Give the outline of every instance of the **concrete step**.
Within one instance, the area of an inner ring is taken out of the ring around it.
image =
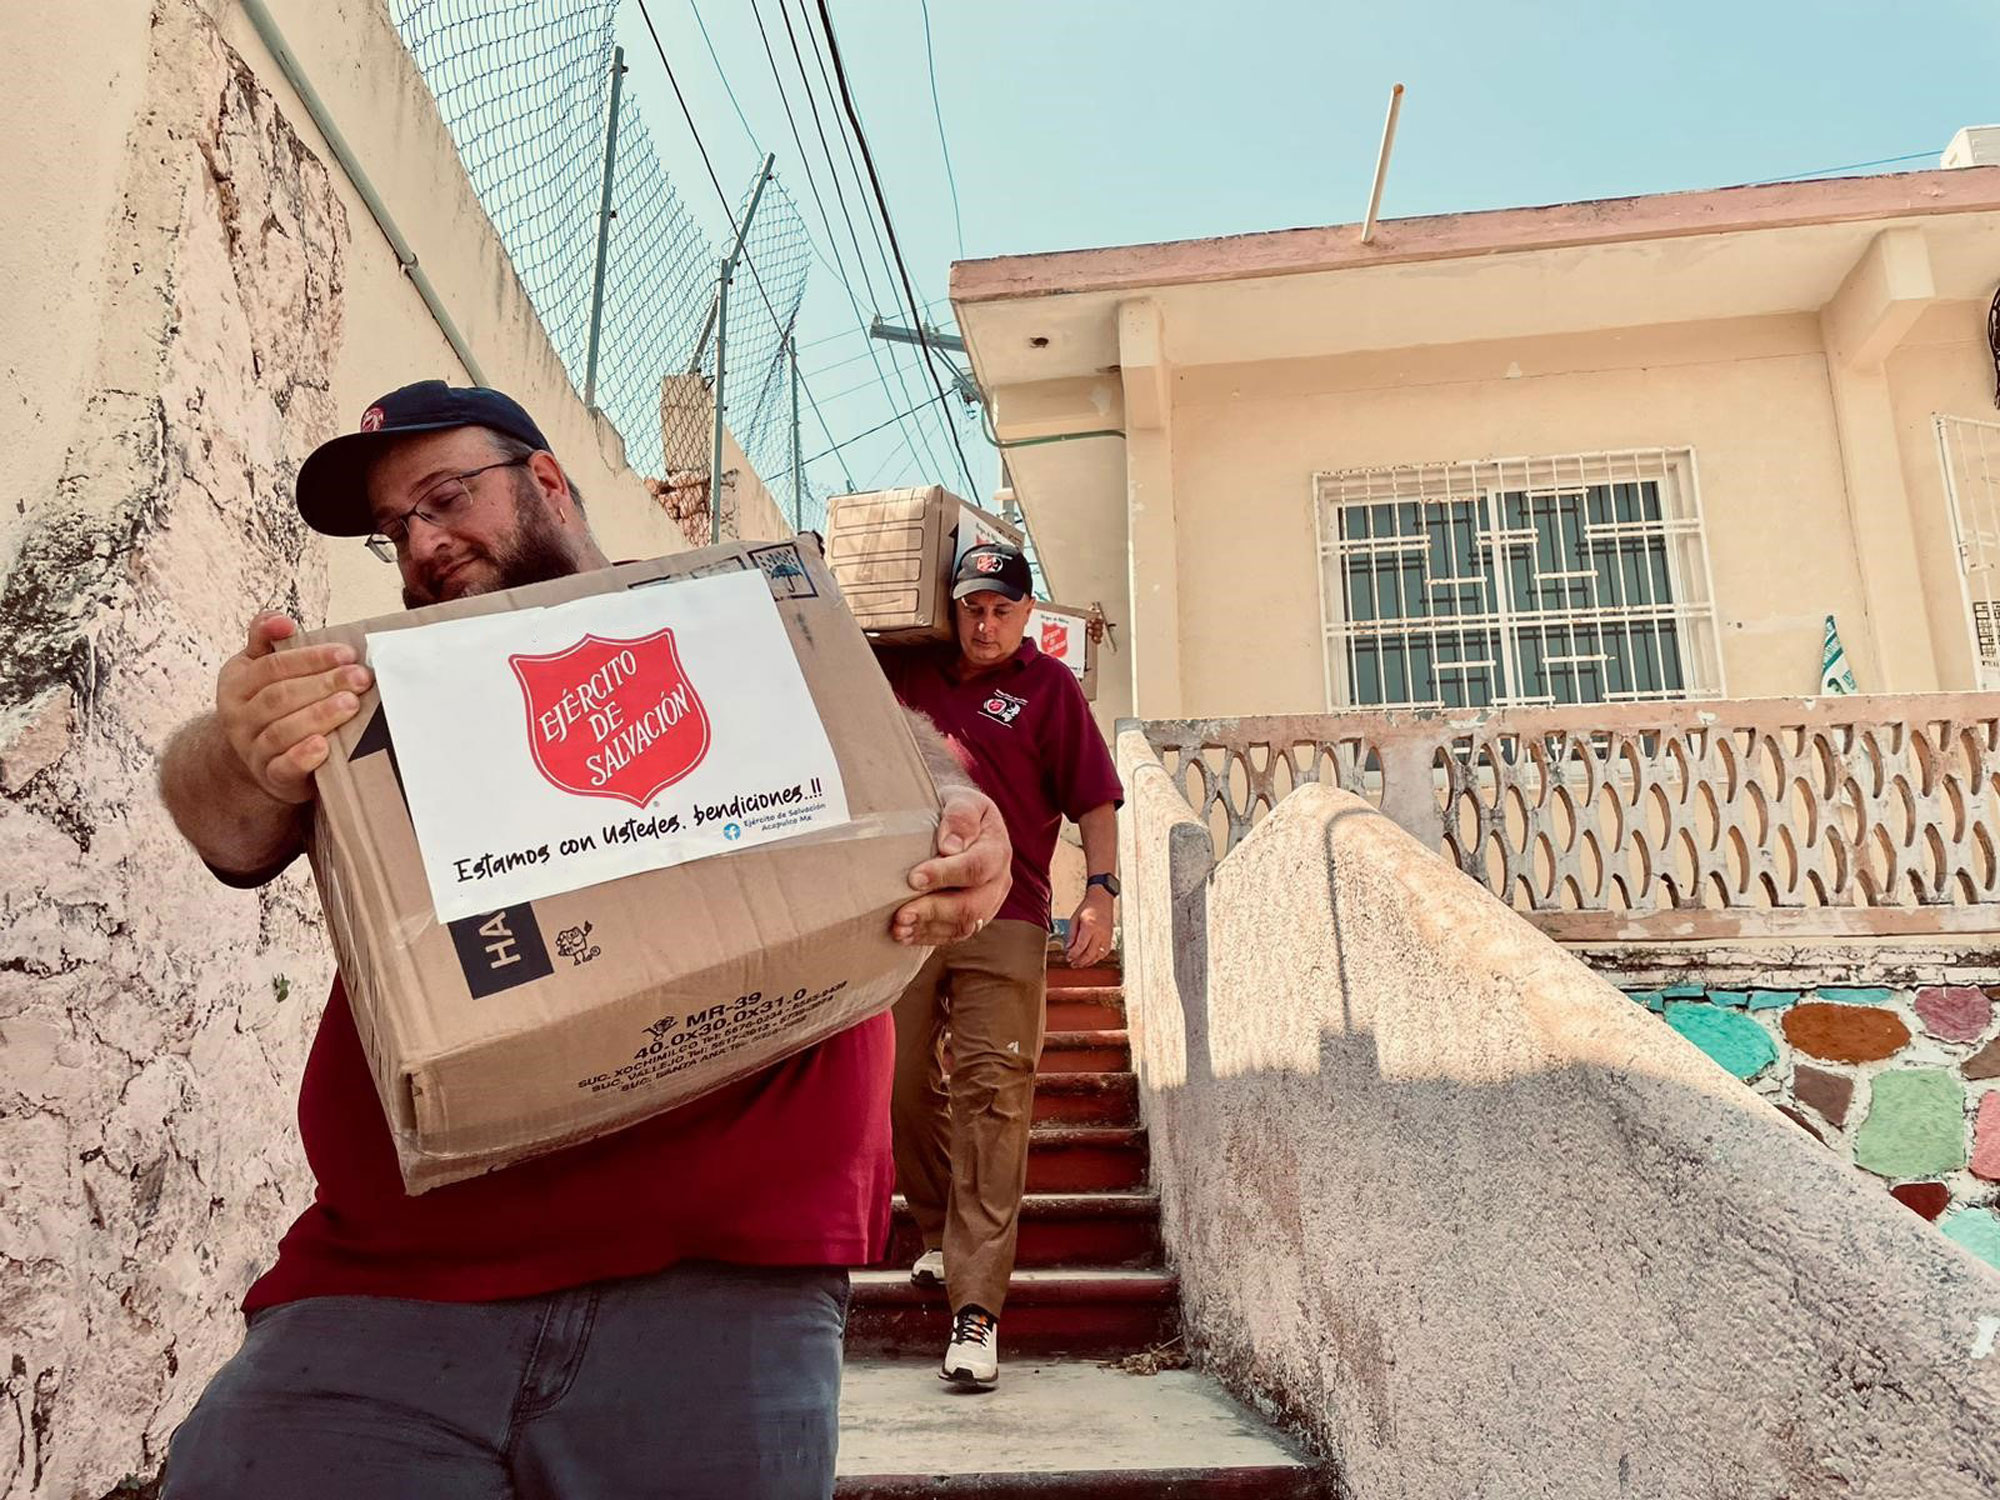
[[[1031,1193],[1072,1193],[1136,1190],[1146,1185],[1147,1145],[1144,1128],[1123,1126],[1065,1125],[1036,1125],[1031,1132],[1026,1190]]]
[[[1037,1079],[1032,1119],[1037,1123],[1117,1125],[1133,1126],[1138,1123],[1136,1078],[1130,1072],[1060,1072],[1040,1075]]]
[[[1318,1500],[1333,1493],[1316,1468],[1288,1441],[1201,1373],[1180,1370],[1139,1377],[1086,1362],[1012,1359],[1003,1322],[1001,1381],[993,1392],[961,1393],[935,1378],[935,1360],[850,1360],[844,1372],[836,1496],[841,1500],[929,1500],[933,1497],[1035,1497],[1039,1500],[1086,1500],[1090,1497],[1172,1497],[1181,1500]]]
[[[1121,1027],[1115,1029],[1047,1030],[1037,1070],[1038,1078],[1061,1072],[1121,1072],[1130,1070],[1129,1034]]]
[[[1162,1256],[1158,1198],[1149,1192],[1030,1194],[1024,1197],[1016,1264],[1022,1268],[1145,1267],[1159,1265]],[[883,1266],[908,1268],[923,1251],[922,1238],[900,1194],[896,1200],[891,1250]]]
[[[1071,1354],[1103,1359],[1119,1357],[1162,1345],[1177,1336],[1179,1321],[1177,1284],[1172,1276],[1160,1270],[1090,1270],[1027,1269],[1014,1272],[1001,1320],[1002,1358],[1011,1350],[1025,1357]],[[847,1329],[847,1357],[893,1354],[912,1359],[941,1357],[950,1331],[950,1313],[942,1290],[913,1286],[904,1267],[853,1271],[854,1292]]]
[[[1049,1031],[1075,1030],[1120,1029],[1127,1023],[1122,989],[1116,986],[1078,987],[1049,991],[1045,1002],[1046,1026]]]

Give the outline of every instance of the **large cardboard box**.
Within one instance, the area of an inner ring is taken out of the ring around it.
[[[810,543],[714,548],[319,631],[288,644],[340,641],[359,647],[379,677],[321,769],[311,857],[340,966],[409,1190],[415,1193],[617,1129],[742,1077],[890,1007],[927,955],[890,940],[890,915],[910,894],[906,876],[934,847],[937,791],[867,643]]]
[[[1008,522],[935,485],[837,496],[828,501],[826,557],[855,617],[870,635],[884,643],[909,644],[953,639],[950,587],[959,559],[970,547],[987,542],[1021,547],[1024,535]]]
[[[1041,652],[1059,661],[1072,671],[1087,700],[1094,701],[1097,678],[1097,646],[1090,629],[1094,616],[1092,611],[1046,602],[1038,602],[1031,613],[1026,631],[1026,638],[1034,641]]]

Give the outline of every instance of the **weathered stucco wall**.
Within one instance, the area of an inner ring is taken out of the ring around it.
[[[293,1121],[296,1084],[331,972],[314,893],[302,869],[257,894],[215,884],[169,827],[153,786],[158,756],[173,728],[208,704],[216,672],[257,608],[275,604],[314,624],[396,607],[395,570],[303,530],[290,501],[297,465],[389,386],[464,372],[235,0],[88,0],[66,7],[0,6],[0,35],[17,67],[0,186],[23,231],[0,242],[0,437],[12,459],[0,514],[0,953],[0,1498],[93,1499],[155,1471],[172,1428],[242,1332],[234,1307],[311,1191]],[[276,0],[272,8],[453,309],[489,379],[521,396],[588,493],[593,522],[615,556],[679,550],[688,540],[625,464],[618,437],[574,397],[379,0]],[[773,534],[783,521],[750,506],[745,534]]]
[[[2000,1484],[2000,1278],[1819,1148],[1783,1116],[1358,799],[1317,785],[1296,790],[1222,862],[1139,734],[1128,730],[1119,744],[1132,804],[1125,828],[1127,999],[1167,1238],[1197,1355],[1235,1384],[1290,1414],[1332,1458],[1356,1500],[1373,1497],[1984,1496]]]
[[[1312,479],[1320,471],[1510,455],[1528,456],[1690,445],[1695,455],[1717,600],[1723,672],[1730,697],[1785,696],[1816,690],[1822,619],[1833,612],[1858,662],[1873,653],[1846,507],[1839,443],[1815,321],[1805,316],[1578,335],[1188,371],[1175,386],[1175,484],[1186,713],[1205,716],[1317,711],[1324,703]],[[1771,588],[1770,559],[1786,558],[1784,586]],[[1245,652],[1254,600],[1256,651]]]
[[[255,603],[275,603],[317,619],[326,611],[325,565],[290,504],[290,479],[316,436],[335,422],[328,361],[340,338],[348,227],[326,171],[193,5],[162,0],[153,26],[100,267],[101,307],[67,327],[85,346],[65,454],[55,481],[26,499],[0,603],[0,845],[8,850],[0,995],[0,1496],[96,1496],[155,1467],[174,1423],[241,1334],[234,1304],[310,1191],[292,1124],[292,1092],[329,973],[310,884],[296,874],[259,893],[228,893],[210,880],[171,829],[153,790],[157,756],[174,726],[198,708]]]

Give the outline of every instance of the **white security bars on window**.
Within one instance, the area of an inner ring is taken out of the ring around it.
[[[1940,415],[1934,418],[1958,548],[1967,621],[1982,689],[2000,686],[2000,423]]]
[[[1316,480],[1328,705],[1450,708],[1639,701],[1719,696],[1722,688],[1714,606],[1691,449],[1660,448],[1551,457],[1447,462],[1323,473]]]

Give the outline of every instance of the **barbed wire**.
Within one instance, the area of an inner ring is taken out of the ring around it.
[[[434,98],[466,172],[575,390],[585,387],[618,0],[389,0],[392,18]],[[624,439],[628,461],[694,540],[707,540],[716,337],[711,327],[720,264],[734,231],[718,246],[677,194],[639,105],[628,89],[621,99],[595,390],[596,403]],[[825,497],[792,493],[792,411],[787,354],[812,259],[807,229],[790,194],[773,181],[756,207],[729,300],[725,384],[726,424],[787,519],[797,514],[808,530],[823,523]],[[722,531],[735,534],[735,493],[724,477]],[[736,210],[738,223],[751,194],[747,184]]]

